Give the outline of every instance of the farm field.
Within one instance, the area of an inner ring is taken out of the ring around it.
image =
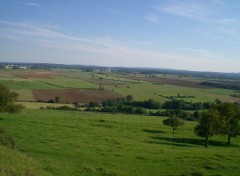
[[[186,101],[199,102],[204,102],[208,101],[212,103],[215,99],[219,99],[223,101],[236,102],[240,101],[240,99],[236,97],[232,97],[231,95],[235,95],[240,96],[240,93],[233,90],[227,89],[209,87],[201,85],[201,81],[208,81],[209,79],[189,77],[181,77],[174,75],[165,75],[157,74],[152,76],[141,74],[104,73],[98,72],[84,72],[80,70],[72,69],[54,69],[50,70],[38,69],[29,69],[25,70],[0,70],[0,82],[19,94],[19,101],[37,101],[42,100],[46,102],[51,99],[55,99],[55,96],[60,96],[64,102],[73,102],[88,103],[95,100],[96,102],[100,103],[108,98],[113,99],[123,96],[132,95],[135,100],[144,100],[153,99],[160,102],[168,101],[169,97],[173,97],[178,100],[182,99]],[[100,88],[105,90],[99,90]]]
[[[163,125],[161,121],[165,118],[131,115],[92,113],[66,111],[46,110],[24,110],[24,112],[18,115],[0,114],[0,119],[1,125],[8,127],[10,133],[16,142],[17,151],[23,154],[33,162],[33,170],[35,175],[56,175],[60,176],[71,175],[95,175],[106,176],[144,175],[192,175],[196,174],[209,175],[238,175],[240,170],[239,164],[240,160],[239,144],[240,138],[233,139],[231,146],[227,146],[226,141],[226,136],[214,136],[211,140],[208,150],[204,148],[202,139],[194,135],[193,129],[197,122],[186,122],[185,125],[179,128],[174,135],[169,127]],[[12,165],[10,169],[15,170],[21,166]],[[10,166],[2,165],[0,169],[5,169]],[[5,154],[3,149],[0,153],[1,157]]]
[[[178,99],[182,99],[186,101],[199,102],[204,102],[208,101],[212,102],[216,99],[218,98],[222,100],[223,101],[228,101],[230,102],[239,101],[239,99],[230,96],[231,94],[235,94],[235,90],[230,90],[213,88],[209,89],[200,88],[182,87],[184,86],[169,85],[167,84],[161,85],[149,83],[140,83],[136,84],[132,84],[122,85],[115,86],[117,85],[109,85],[105,86],[107,89],[112,90],[117,93],[123,95],[133,95],[133,97],[137,100],[145,100],[151,98],[157,101],[163,102],[167,100],[168,99],[163,97],[177,96],[178,94],[186,96],[192,96],[195,98],[175,98]]]

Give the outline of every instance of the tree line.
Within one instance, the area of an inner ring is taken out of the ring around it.
[[[231,142],[231,138],[236,136],[240,134],[240,108],[239,104],[235,103],[222,103],[220,104],[216,104],[211,107],[208,111],[203,111],[199,120],[199,124],[195,127],[195,134],[201,137],[205,137],[205,146],[207,149],[209,138],[215,135],[219,135],[217,134],[223,135],[227,135],[227,143],[230,144]]]
[[[206,149],[208,147],[209,139],[210,138],[214,135],[226,135],[227,137],[227,144],[231,144],[231,138],[236,136],[240,134],[240,105],[236,103],[222,103],[218,104],[213,104],[209,110],[205,110],[200,113],[200,117],[198,121],[198,125],[194,128],[195,135],[205,138],[205,145]],[[180,126],[184,124],[184,121],[180,118],[174,114],[169,118],[163,120],[163,124],[166,125],[170,126],[172,128],[173,132]]]
[[[95,102],[90,102],[87,106],[85,110],[88,111],[95,111],[104,112],[119,113],[138,114],[142,114],[154,116],[171,116],[174,114],[178,117],[179,117],[185,120],[195,120],[199,118],[199,111],[204,109],[208,109],[211,107],[212,103],[208,102],[187,102],[183,100],[170,100],[163,103],[161,103],[152,99],[140,101],[133,100],[133,96],[129,95],[128,96],[120,98],[113,100],[107,100],[102,102],[102,104],[99,104]],[[154,110],[158,110],[154,112],[152,111],[147,112],[146,109]],[[196,111],[192,113],[188,112],[187,112],[187,110],[191,110]]]

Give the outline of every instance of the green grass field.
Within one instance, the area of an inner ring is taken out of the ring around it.
[[[217,98],[222,100],[223,101],[239,101],[239,99],[231,97],[230,95],[235,94],[234,90],[220,89],[213,88],[209,89],[198,88],[194,88],[178,86],[165,84],[163,85],[159,85],[145,82],[140,82],[139,84],[115,85],[108,85],[104,86],[106,89],[113,90],[113,91],[122,95],[131,95],[137,100],[142,100],[153,99],[157,101],[163,102],[167,100],[167,99],[159,95],[168,96],[176,96],[179,94],[183,96],[195,96],[195,98],[182,98],[183,100],[195,102],[204,102],[208,101],[212,102]]]
[[[192,131],[197,122],[187,122],[173,135],[169,127],[162,125],[163,118],[155,117],[131,115],[107,114],[65,111],[47,110],[24,110],[24,112],[18,115],[4,114],[0,114],[0,126],[8,127],[10,134],[15,138],[17,150],[33,160],[35,175],[49,175],[64,176],[69,175],[94,176],[135,176],[144,175],[148,176],[163,175],[192,175],[202,173],[202,175],[224,175],[226,176],[239,175],[240,169],[240,153],[239,148],[240,142],[240,138],[232,139],[232,146],[226,146],[226,136],[214,136],[211,140],[209,148],[205,149],[201,138],[196,137]],[[1,167],[12,167],[12,169],[25,169],[24,166],[8,165],[1,164]],[[4,148],[0,147],[0,158],[7,152]],[[0,162],[3,163],[2,158]]]

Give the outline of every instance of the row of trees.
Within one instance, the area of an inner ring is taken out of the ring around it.
[[[205,103],[199,102],[187,102],[183,100],[173,100],[167,101],[163,103],[158,102],[152,99],[141,101],[134,101],[132,96],[130,95],[128,95],[128,96],[116,99],[117,100],[108,100],[103,102],[102,105],[103,106],[117,106],[121,104],[125,105],[126,106],[143,107],[147,109],[172,109],[191,110],[197,110],[208,109],[210,108],[212,103],[208,102],[203,102]]]
[[[147,109],[164,109],[166,110],[161,110],[154,112],[149,111],[151,112],[147,113],[152,116],[173,116],[174,113],[177,117],[180,117],[185,120],[194,120],[199,118],[199,110],[208,109],[211,107],[212,103],[208,102],[204,103],[199,102],[195,103],[191,102],[187,102],[182,100],[175,100],[167,101],[163,103],[161,103],[151,99],[142,101],[135,101],[131,95],[128,95],[128,96],[116,99],[117,100],[109,100],[103,101],[101,105],[97,103],[93,102],[89,103],[86,109],[86,111],[92,111],[111,112],[115,113],[120,112],[118,113],[140,114],[147,114],[146,108]],[[184,110],[195,110],[195,112],[194,113],[190,113]]]
[[[205,138],[205,146],[207,149],[209,138],[211,137],[218,134],[227,135],[227,143],[230,144],[232,136],[233,137],[235,137],[240,134],[240,109],[239,104],[235,103],[222,103],[217,105],[213,105],[208,111],[203,111],[199,120],[199,124],[195,127],[195,131],[196,135],[200,136]]]
[[[231,142],[231,138],[236,136],[240,134],[240,105],[236,103],[223,103],[219,104],[214,104],[208,111],[201,111],[198,125],[194,128],[194,131],[197,136],[204,137],[205,139],[205,145],[206,149],[208,146],[210,136],[211,137],[214,135],[226,135],[227,137],[227,143],[230,144]],[[170,118],[163,120],[163,125],[167,125],[172,127],[173,133],[180,126],[184,124],[182,119],[173,114]]]

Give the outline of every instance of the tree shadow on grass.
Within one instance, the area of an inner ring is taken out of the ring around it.
[[[158,134],[165,133],[164,131],[158,130],[144,129],[141,131],[154,134]]]
[[[203,139],[187,138],[172,138],[164,137],[152,136],[151,138],[156,140],[160,140],[159,141],[159,143],[164,144],[176,146],[181,146],[198,145],[202,145],[200,146],[204,145],[204,141]],[[224,141],[221,141],[209,140],[209,145],[212,146],[222,146],[226,147],[230,146]],[[164,142],[160,142],[161,141],[166,141]],[[232,146],[236,146],[234,145],[229,145]]]

